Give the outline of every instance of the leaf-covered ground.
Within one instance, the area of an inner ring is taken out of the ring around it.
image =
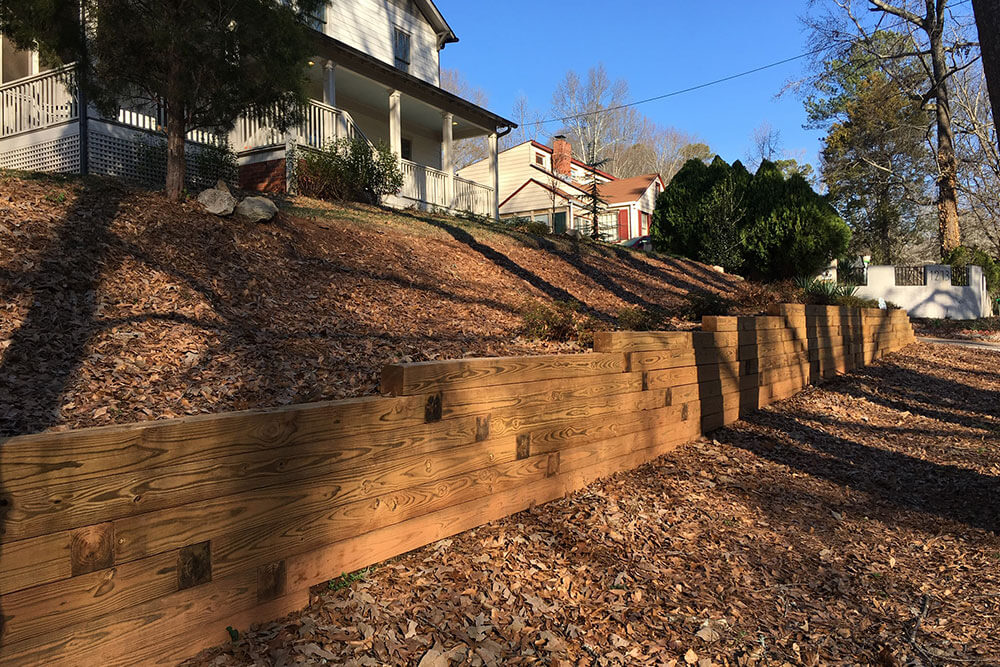
[[[990,317],[974,320],[926,319],[914,319],[913,323],[917,335],[965,340],[976,340],[986,342],[1000,343],[1000,317]]]
[[[873,366],[814,388],[632,472],[618,474],[569,497],[411,552],[318,593],[309,610],[263,627],[191,662],[200,665],[271,664],[446,665],[893,665],[1000,664],[1000,353],[916,344]]]
[[[742,282],[692,261],[653,258],[617,247],[520,234],[498,226],[356,206],[332,206],[309,200],[292,200],[275,222],[263,225],[205,214],[195,202],[173,205],[158,194],[130,189],[114,182],[0,174],[0,436],[60,428],[73,428],[349,397],[374,393],[383,364],[405,360],[546,353],[576,348],[525,340],[519,336],[524,301],[578,300],[589,313],[610,323],[625,306],[679,307],[691,291],[730,292]]]

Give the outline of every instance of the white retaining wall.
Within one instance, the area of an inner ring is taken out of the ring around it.
[[[896,285],[894,266],[869,266],[867,270],[867,285],[858,287],[856,294],[861,297],[875,299],[881,298],[894,303],[906,310],[911,317],[932,318],[975,319],[992,315],[992,308],[982,268],[978,266],[969,266],[969,286],[952,286],[951,266],[945,265],[928,265],[924,268],[925,284],[912,286]]]

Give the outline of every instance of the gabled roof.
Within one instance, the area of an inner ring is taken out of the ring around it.
[[[576,203],[582,203],[578,195],[573,194],[556,187],[544,183],[531,177],[513,192],[498,205],[498,208],[501,208],[509,201],[528,186],[533,184],[538,186],[549,192],[553,193],[569,201],[571,200]]]
[[[532,163],[530,166],[536,170],[544,174],[556,184],[569,187],[579,191],[585,194],[589,192],[585,186],[585,184],[579,184],[572,181],[562,179],[557,175],[536,164]]]
[[[609,205],[636,201],[641,198],[646,191],[655,181],[659,181],[662,188],[663,184],[661,178],[658,174],[652,173],[629,178],[613,180],[599,185],[599,189],[602,197]]]
[[[576,165],[584,169],[592,171],[602,176],[615,181],[616,177],[599,169],[593,168],[582,162],[574,158],[571,158],[572,164]],[[529,141],[534,147],[552,154],[553,150],[552,148],[534,140]]]
[[[414,2],[423,15],[425,16],[434,29],[439,41],[439,45],[443,47],[445,44],[458,42],[459,40],[432,0],[414,0]]]

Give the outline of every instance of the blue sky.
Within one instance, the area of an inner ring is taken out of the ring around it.
[[[601,1],[509,0],[500,4],[476,0],[437,0],[437,5],[461,40],[442,51],[442,67],[460,70],[472,84],[488,91],[491,110],[509,116],[514,99],[524,92],[532,106],[548,116],[553,89],[570,68],[582,73],[602,61],[612,77],[628,80],[632,99],[646,98],[694,85],[806,52],[806,35],[797,17],[806,10],[806,0],[715,0]],[[784,149],[816,166],[822,133],[801,128],[805,118],[801,100],[792,93],[775,99],[787,80],[802,76],[808,62],[804,59],[740,79],[638,107],[655,121],[697,135],[728,161],[745,158],[753,129],[765,121],[780,131]]]

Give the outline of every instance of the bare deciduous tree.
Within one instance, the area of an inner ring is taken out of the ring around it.
[[[1000,155],[994,118],[982,68],[971,67],[953,78],[953,92],[954,122],[959,173],[959,186],[964,206],[963,243],[988,247],[992,254],[1000,257]]]
[[[470,101],[481,107],[487,107],[489,102],[488,95],[484,89],[477,87],[470,83],[458,69],[442,69],[440,77],[441,88]],[[489,153],[488,139],[483,137],[468,139],[461,139],[454,142],[453,147],[453,160],[456,170],[488,157]]]
[[[541,123],[542,118],[540,114],[530,106],[528,98],[522,93],[516,98],[512,108],[511,118],[518,126],[513,131],[501,138],[500,149],[504,150],[530,140],[543,140],[543,127]]]
[[[780,130],[776,129],[769,122],[765,121],[755,128],[751,136],[751,145],[746,156],[747,160],[747,167],[751,172],[755,172],[763,161],[773,162],[782,154]]]
[[[629,103],[628,83],[623,79],[611,80],[602,64],[589,69],[585,81],[575,71],[569,71],[554,91],[552,104],[554,115],[562,121],[563,126],[561,132],[570,141],[574,154],[588,163],[603,160],[613,163],[623,151],[635,144],[648,121],[632,107],[625,106]]]
[[[813,5],[821,3],[836,8],[822,17],[806,19],[818,46],[825,49],[823,61],[840,58],[857,45],[866,47],[868,55],[914,99],[930,107],[933,111],[938,194],[936,202],[941,254],[945,255],[960,244],[960,230],[958,210],[958,172],[949,88],[950,79],[978,59],[978,43],[968,38],[969,18],[960,16],[949,7],[949,0],[812,0]],[[922,64],[923,76],[916,81],[911,77],[897,78],[895,65],[899,60],[915,58]],[[886,48],[886,31],[899,35],[900,44]]]
[[[710,148],[695,137],[672,127],[660,127],[650,122],[633,145],[621,152],[610,168],[615,175],[624,178],[644,174],[659,173],[668,183],[688,159],[710,160],[713,154]]]

